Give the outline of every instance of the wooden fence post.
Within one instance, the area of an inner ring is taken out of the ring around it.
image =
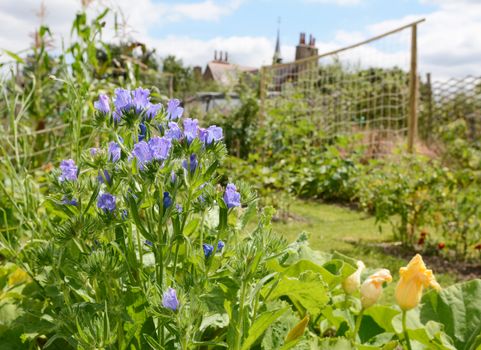
[[[260,71],[259,92],[260,101],[259,112],[259,125],[262,126],[265,118],[264,117],[265,109],[266,89],[266,67],[262,66]]]
[[[417,92],[418,88],[417,69],[417,24],[412,24],[411,41],[411,57],[410,70],[409,93],[409,108],[408,131],[408,153],[414,153],[415,150],[414,147],[417,131],[417,124],[418,120],[417,111]]]

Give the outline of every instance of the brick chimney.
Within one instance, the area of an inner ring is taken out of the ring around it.
[[[295,60],[305,59],[306,58],[319,55],[318,54],[318,50],[315,46],[315,39],[313,35],[311,33],[309,36],[309,42],[310,43],[306,44],[305,35],[305,33],[301,32],[300,34],[300,38],[299,43],[296,47]]]

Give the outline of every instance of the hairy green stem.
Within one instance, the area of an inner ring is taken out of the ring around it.
[[[412,349],[410,341],[406,324],[406,319],[407,311],[405,310],[403,310],[402,315],[402,324],[405,340],[407,349],[409,350],[413,350]]]
[[[356,342],[357,338],[357,335],[359,331],[361,324],[364,312],[364,308],[363,310],[362,308],[357,318],[354,330],[352,334],[352,342]]]

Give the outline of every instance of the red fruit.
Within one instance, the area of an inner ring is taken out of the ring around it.
[[[440,242],[438,245],[438,249],[441,250],[445,248],[445,243],[444,242]]]

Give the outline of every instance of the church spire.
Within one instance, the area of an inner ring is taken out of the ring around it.
[[[273,64],[278,64],[282,62],[282,59],[280,49],[280,17],[278,20],[277,37],[274,55],[273,56]]]

